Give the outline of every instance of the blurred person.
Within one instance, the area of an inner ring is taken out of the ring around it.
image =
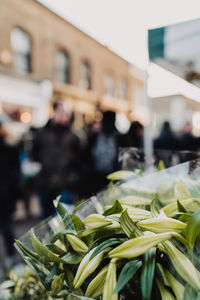
[[[176,150],[180,149],[180,143],[179,141],[175,135],[172,130],[169,122],[167,121],[166,120],[163,124],[160,134],[154,141],[154,148],[157,149],[161,149]]]
[[[91,134],[91,135],[98,132],[102,129],[102,122],[98,120],[94,120],[94,121],[91,125],[90,129],[89,130],[89,134]]]
[[[131,124],[129,131],[124,135],[121,138],[121,143],[120,143],[122,147],[131,147],[142,148],[143,146],[143,134],[144,128],[142,124],[138,121],[133,121]]]
[[[88,141],[88,146],[86,150],[87,159],[89,171],[88,172],[87,182],[86,182],[88,190],[88,195],[91,193],[95,193],[104,187],[108,182],[106,178],[107,175],[117,170],[118,162],[118,153],[119,137],[119,133],[115,126],[115,119],[116,117],[114,111],[107,111],[103,113],[102,125],[99,128],[99,124],[93,127],[93,133],[89,136]]]
[[[35,194],[36,196],[35,183],[36,175],[38,174],[41,168],[41,167],[40,163],[36,162],[33,161],[32,155],[32,151],[35,138],[37,134],[38,129],[32,126],[23,134],[23,136],[20,145],[20,159],[21,181],[21,193],[22,199],[24,202],[25,209],[26,213],[26,217],[28,218],[32,217],[31,208],[31,199]]]
[[[79,134],[80,139],[82,148],[85,149],[85,147],[87,147],[88,138],[95,132],[97,132],[101,129],[102,123],[101,121],[97,120],[96,119],[89,123],[88,124],[85,120],[85,115],[83,118],[83,127],[81,129],[81,133],[80,135],[80,131],[76,133]]]
[[[11,145],[7,143],[8,134],[5,130],[4,125],[0,122],[0,202],[1,206],[0,213],[0,232],[2,233],[5,245],[7,257],[5,261],[5,264],[7,267],[14,262],[14,258],[15,252],[13,244],[14,242],[14,236],[12,218],[12,214],[14,213],[16,201],[19,195],[19,150],[17,145]]]
[[[96,120],[92,121],[94,122],[88,123],[90,124],[85,123],[85,138],[84,142],[82,139],[81,144],[81,154],[80,159],[81,163],[80,167],[80,173],[79,190],[79,194],[81,198],[89,197],[91,193],[90,183],[88,185],[89,179],[91,176],[91,166],[90,155],[88,151],[90,147],[89,146],[89,145],[93,139],[93,136],[99,132],[102,128],[102,121]]]
[[[157,166],[160,160],[164,161],[165,167],[169,167],[172,166],[173,157],[172,152],[172,151],[179,150],[180,150],[180,145],[181,145],[180,141],[173,132],[171,128],[170,123],[167,121],[166,120],[163,124],[160,134],[154,141],[154,146],[156,157],[156,161],[155,163]],[[164,151],[156,151],[158,150],[166,150]],[[167,151],[168,150],[169,150],[171,151]]]
[[[94,120],[94,121],[87,125],[87,129],[86,131],[87,135],[87,139],[86,146],[87,144],[90,139],[90,137],[94,136],[97,133],[102,129],[102,120],[98,121],[100,120]]]
[[[85,139],[81,141],[81,150],[80,163],[81,161],[79,188],[79,192],[80,198],[82,198],[89,197],[91,193],[90,186],[88,183],[91,176],[91,168],[90,155],[88,151],[90,142],[91,143],[93,136],[99,132],[101,130],[102,126],[102,122],[100,121],[94,120],[93,122],[89,123],[89,124],[85,122],[85,129],[84,127],[85,133]]]
[[[184,127],[182,135],[180,137],[181,146],[181,150],[186,150],[197,151],[199,147],[199,139],[195,137],[192,133],[192,126],[190,122],[186,122],[186,123]]]
[[[55,102],[53,106],[53,116],[42,129],[38,131],[33,148],[33,159],[41,163],[42,168],[37,178],[37,186],[41,203],[43,219],[54,213],[53,201],[58,195],[62,195],[62,201],[69,204],[74,201],[77,185],[79,179],[78,177],[80,146],[80,142],[77,136],[72,132],[71,127],[72,123],[71,118],[71,112],[65,108],[62,102]]]

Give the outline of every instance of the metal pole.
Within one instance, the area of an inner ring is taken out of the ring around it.
[[[144,144],[145,164],[145,171],[148,172],[152,171],[153,167],[153,143],[152,124],[152,99],[149,97],[148,92],[148,87],[149,69],[149,56],[145,74],[144,91],[145,89],[145,104],[147,111],[147,118],[144,130]]]

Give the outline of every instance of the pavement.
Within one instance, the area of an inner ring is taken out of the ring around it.
[[[19,238],[20,237],[30,229],[41,221],[40,213],[40,209],[39,202],[37,197],[33,197],[31,200],[30,205],[30,213],[27,217],[24,204],[22,200],[19,200],[17,204],[16,211],[13,217],[14,223],[14,230],[15,238]],[[6,252],[5,250],[1,232],[0,233],[0,280],[2,275],[5,271]],[[14,264],[17,264],[22,262],[23,261],[21,257],[16,250],[16,256],[14,260]]]

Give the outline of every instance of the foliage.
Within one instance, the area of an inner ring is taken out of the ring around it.
[[[49,242],[39,239],[35,231],[31,230],[30,236],[34,252],[19,241],[15,242],[27,262],[32,265],[44,286],[53,297],[64,297],[70,294],[74,294],[87,297],[106,300],[116,300],[120,297],[127,299],[141,299],[145,300],[156,299],[174,299],[181,300],[188,299],[189,295],[194,299],[198,299],[200,290],[200,262],[198,256],[200,249],[199,236],[200,212],[200,196],[192,199],[192,194],[183,182],[179,181],[169,188],[164,190],[160,189],[151,199],[143,193],[135,195],[130,193],[126,197],[118,198],[110,205],[104,207],[102,213],[91,214],[82,221],[76,214],[70,215],[64,206],[56,199],[55,204],[60,218],[61,232],[52,233]],[[164,199],[168,191],[172,195],[173,188],[175,199],[166,205]]]
[[[6,280],[1,284],[1,288],[3,295],[6,300],[49,300],[51,299],[46,290],[41,283],[38,278],[34,270],[30,269],[30,267],[26,266],[23,271],[24,272],[20,275],[19,275],[15,272],[13,270],[9,271],[6,277]]]

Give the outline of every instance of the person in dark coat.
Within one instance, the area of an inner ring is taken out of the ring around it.
[[[176,150],[180,149],[180,143],[178,140],[175,136],[172,130],[169,122],[167,121],[165,122],[164,123],[160,133],[159,137],[154,140],[154,148],[157,149],[161,149]]]
[[[88,166],[87,184],[88,190],[88,196],[92,194],[92,193],[96,193],[108,184],[107,175],[117,170],[118,162],[119,133],[115,126],[115,112],[107,111],[103,113],[102,127],[98,131],[91,134],[88,140],[88,145],[86,149],[86,163]]]
[[[54,105],[54,111],[53,116],[43,128],[38,133],[34,142],[33,151],[33,156],[35,160],[41,163],[42,167],[41,171],[37,179],[37,187],[38,189],[42,207],[42,211],[43,219],[54,213],[53,201],[57,195],[61,195],[63,202],[71,204],[74,200],[79,174],[78,170],[79,166],[80,142],[78,137],[71,130],[71,113],[65,109],[64,105],[60,102],[56,102]]]
[[[161,159],[164,163],[166,167],[170,167],[172,165],[172,161],[173,155],[172,156],[173,151],[180,150],[180,141],[175,135],[172,130],[169,122],[167,120],[165,123],[164,121],[159,137],[154,140],[154,145],[156,160],[156,164],[157,166],[159,162]]]
[[[142,124],[138,121],[133,121],[131,124],[129,131],[128,130],[127,134],[123,135],[120,140],[122,141],[120,143],[122,147],[131,147],[142,148],[143,146],[143,134],[144,128]]]
[[[197,151],[199,146],[199,139],[192,134],[192,127],[190,123],[188,122],[184,125],[183,133],[180,137],[181,146],[181,150],[186,150]]]
[[[14,257],[15,252],[13,244],[14,242],[14,236],[12,220],[12,214],[14,213],[16,201],[18,197],[19,193],[19,176],[20,172],[19,157],[19,150],[17,146],[13,146],[9,145],[6,141],[6,134],[2,124],[0,124],[0,202],[1,206],[0,213],[0,232],[2,233],[6,249],[6,255],[11,258]]]

